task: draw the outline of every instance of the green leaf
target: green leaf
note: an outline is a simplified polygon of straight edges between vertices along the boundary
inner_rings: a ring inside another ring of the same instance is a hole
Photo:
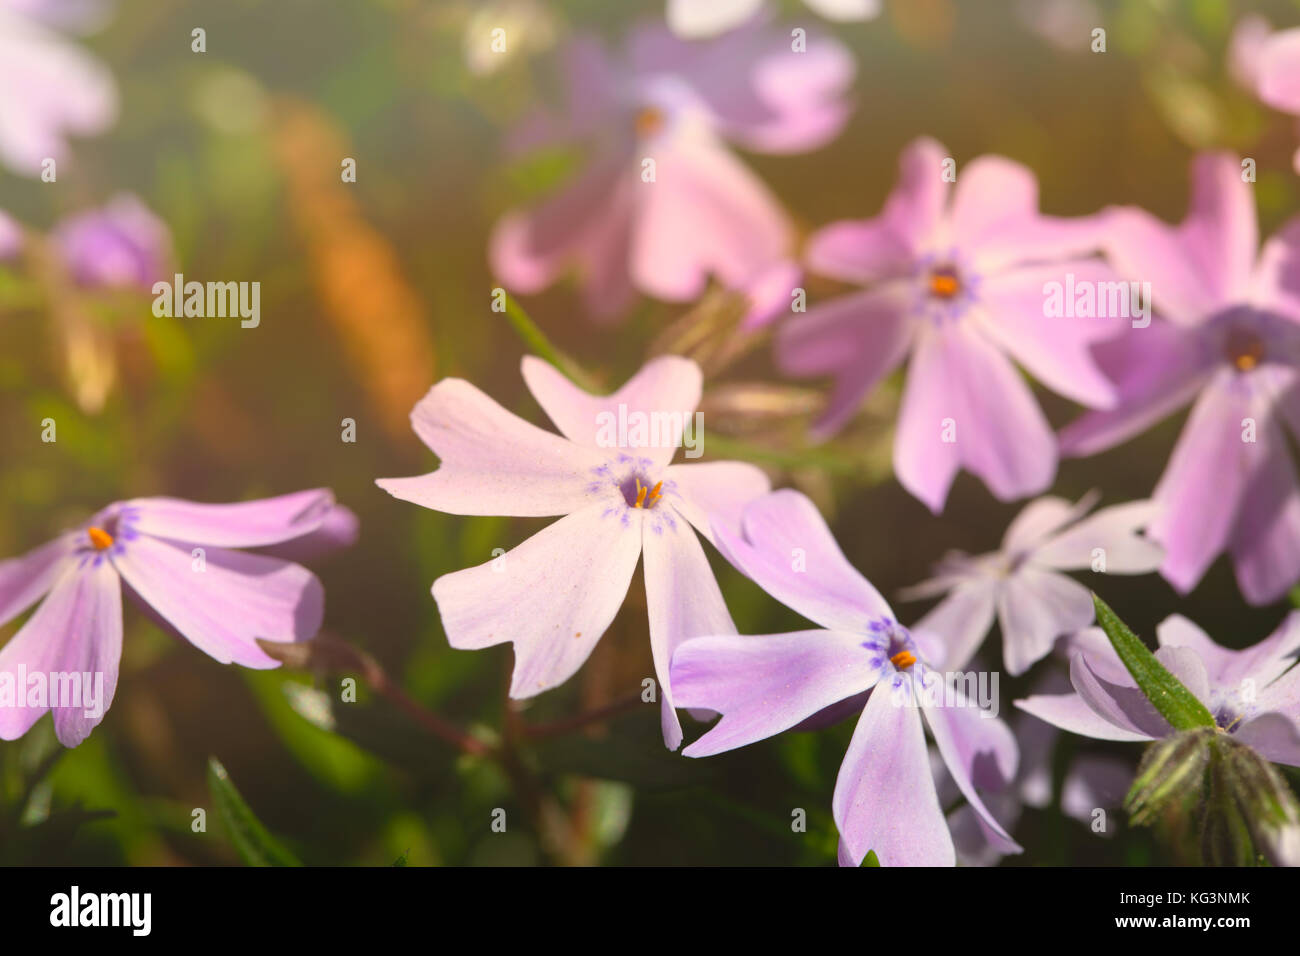
[[[505,297],[505,314],[512,327],[527,347],[537,355],[555,367],[575,384],[587,391],[596,391],[594,384],[576,362],[556,348],[538,325],[508,293]]]
[[[870,850],[861,865],[863,867],[872,867],[879,868],[881,865],[877,856],[873,850]]]
[[[214,757],[209,757],[208,782],[217,813],[223,821],[241,858],[250,866],[301,866],[300,862],[274,838],[253,813],[234,785],[223,765]]]
[[[1098,624],[1106,634],[1121,660],[1144,694],[1175,730],[1182,731],[1215,726],[1214,718],[1205,706],[1171,673],[1167,670],[1143,643],[1118,617],[1111,608],[1094,593],[1093,600]]]

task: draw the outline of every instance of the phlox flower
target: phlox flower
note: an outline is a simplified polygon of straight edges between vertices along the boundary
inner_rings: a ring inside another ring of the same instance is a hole
[[[1248,649],[1232,650],[1219,646],[1203,630],[1181,615],[1172,615],[1158,625],[1156,658],[1211,714],[1215,727],[1178,734],[1135,682],[1104,633],[1094,627],[1073,638],[1070,677],[1074,693],[1032,696],[1015,704],[1025,712],[1068,732],[1103,740],[1143,742],[1168,739],[1170,746],[1161,752],[1161,761],[1134,785],[1143,791],[1139,801],[1158,804],[1168,794],[1198,795],[1202,819],[1198,833],[1209,851],[1211,827],[1220,827],[1224,812],[1235,812],[1250,831],[1252,842],[1276,865],[1300,865],[1300,826],[1292,793],[1260,760],[1300,767],[1300,668],[1294,667],[1300,646],[1300,612],[1291,612],[1271,635]],[[1228,756],[1206,771],[1207,748],[1220,739],[1225,743],[1217,752]],[[1206,798],[1204,777],[1213,777],[1213,787],[1230,789]],[[1216,829],[1216,846],[1226,834]]]
[[[1300,115],[1300,27],[1273,32],[1266,20],[1258,16],[1242,18],[1234,31],[1230,51],[1230,65],[1238,81],[1254,91],[1263,103],[1285,113]],[[1293,167],[1300,173],[1300,150],[1293,157]]]
[[[1208,708],[1219,729],[1276,763],[1300,767],[1300,670],[1292,667],[1300,647],[1300,612],[1291,612],[1271,635],[1251,648],[1232,650],[1216,644],[1200,627],[1181,615],[1171,615],[1158,625],[1156,658]],[[1169,724],[1142,693],[1100,628],[1091,628],[1075,636],[1070,644],[1072,693],[1035,695],[1015,703],[1019,708],[1065,731],[1101,740],[1148,741],[1173,733]]]
[[[757,14],[764,6],[763,0],[668,0],[666,11],[668,26],[680,37],[693,39],[713,36],[739,26]],[[878,15],[881,8],[881,0],[804,0],[810,9],[827,19],[844,22],[869,20]]]
[[[1094,350],[1098,363],[1115,382],[1121,400],[1113,409],[1088,412],[1060,432],[1061,454],[1082,457],[1110,448],[1138,434],[1190,402],[1193,407],[1152,497],[1157,509],[1147,533],[1167,551],[1160,573],[1182,594],[1192,590],[1220,552],[1231,554],[1241,592],[1250,603],[1272,603],[1300,578],[1300,492],[1286,430],[1300,435],[1300,398],[1295,391],[1300,350],[1300,299],[1295,289],[1300,219],[1294,219],[1260,249],[1252,185],[1243,181],[1241,165],[1228,154],[1202,154],[1193,162],[1190,210],[1180,226],[1170,226],[1139,208],[1122,208],[1106,214],[1106,253],[1123,275],[1149,282],[1157,315],[1146,328],[1133,328]]]
[[[564,516],[497,559],[437,578],[431,587],[450,645],[474,650],[512,641],[516,658],[509,695],[526,699],[564,683],[584,663],[622,604],[639,558],[643,561],[650,643],[659,684],[664,742],[672,750],[682,741],[669,672],[671,653],[686,636],[735,630],[696,532],[711,540],[709,514],[738,516],[744,503],[768,491],[767,477],[754,466],[738,462],[670,463],[701,397],[701,373],[695,362],[674,356],[652,360],[619,390],[608,396],[590,396],[542,360],[525,356],[521,369],[529,390],[561,434],[550,433],[515,416],[463,379],[446,379],[436,384],[411,412],[414,431],[440,459],[438,470],[424,476],[377,480],[392,496],[453,515]],[[637,432],[636,421],[660,421],[662,426]]]
[[[722,720],[682,752],[687,756],[706,756],[737,748],[792,728],[844,702],[860,706],[862,695],[870,691],[837,778],[832,811],[840,836],[839,858],[842,865],[859,865],[872,849],[882,865],[953,865],[956,854],[929,762],[921,714],[947,769],[963,795],[987,827],[989,841],[1003,853],[1021,851],[983,803],[975,787],[997,788],[1014,779],[1018,757],[1015,741],[1006,725],[931,668],[943,665],[941,641],[901,626],[879,592],[849,564],[811,500],[798,492],[783,489],[750,503],[736,532],[716,524],[715,539],[726,557],[772,596],[825,629],[762,636],[708,635],[684,642],[673,657],[672,674],[678,706],[721,712]]]
[[[85,25],[98,16],[95,3],[54,3],[47,0],[0,0],[0,162],[22,176],[36,176],[48,157],[60,162],[67,154],[69,135],[89,136],[105,131],[117,117],[117,95],[113,79],[101,63],[54,29]]]
[[[962,467],[978,475],[1000,500],[1012,500],[1045,490],[1055,475],[1057,457],[1055,437],[1031,391],[1010,360],[1015,359],[1044,386],[1090,407],[1109,407],[1115,400],[1114,388],[1094,365],[1088,345],[1117,332],[1117,318],[1074,317],[1098,307],[1052,313],[1047,284],[1094,289],[1113,276],[1101,261],[1078,258],[1098,247],[1096,219],[1063,220],[1039,215],[1036,179],[1026,167],[996,155],[977,158],[957,172],[955,185],[945,181],[946,152],[938,142],[924,138],[911,143],[901,155],[901,179],[876,219],[834,223],[813,235],[805,263],[813,271],[866,287],[786,320],[776,339],[776,359],[783,372],[796,376],[833,376],[836,384],[814,434],[825,438],[847,423],[872,388],[910,356],[893,449],[894,472],[903,486],[936,513],[942,510],[955,475]]]
[[[944,637],[948,642],[948,665],[961,667],[981,645],[996,617],[1002,633],[1004,665],[1013,676],[1021,674],[1050,651],[1057,638],[1075,633],[1094,622],[1094,607],[1090,590],[1063,572],[1087,569],[1103,573],[1140,574],[1156,570],[1163,559],[1163,550],[1137,533],[1151,520],[1154,509],[1150,502],[1140,501],[1109,507],[1085,517],[1098,499],[1091,493],[1073,505],[1064,499],[1048,496],[1030,502],[1007,528],[1000,550],[975,556],[958,551],[949,552],[935,568],[936,576],[903,592],[906,600],[945,596],[916,626]]]
[[[81,526],[20,557],[0,562],[0,626],[41,602],[11,640],[0,649],[0,739],[13,740],[24,734],[48,710],[53,710],[56,735],[65,746],[76,747],[102,719],[115,694],[123,634],[121,595],[124,586],[153,619],[218,661],[262,669],[279,666],[254,640],[289,642],[313,638],[322,622],[324,594],[320,582],[310,571],[275,554],[274,546],[330,548],[350,543],[356,532],[355,516],[336,504],[330,491],[319,489],[235,504],[200,504],[164,497],[134,499],[108,505]],[[98,715],[87,714],[83,706],[29,706],[28,688],[16,686],[19,673],[102,675],[104,695]],[[6,684],[15,695],[5,700]]]
[[[61,221],[51,233],[51,241],[73,278],[79,285],[92,288],[150,288],[166,271],[171,260],[171,236],[168,228],[136,195],[118,194],[102,207],[73,215]]]
[[[789,35],[757,22],[703,45],[682,42],[660,24],[636,28],[619,59],[615,60],[592,38],[575,38],[566,50],[568,103],[563,117],[538,116],[520,128],[516,144],[577,143],[588,147],[590,161],[571,182],[529,210],[508,213],[493,231],[489,252],[492,269],[505,285],[520,294],[541,291],[569,269],[577,270],[589,309],[598,317],[614,317],[640,292],[668,301],[684,302],[698,299],[711,275],[732,290],[764,292],[788,303],[791,285],[765,281],[770,275],[790,275],[793,235],[788,217],[764,183],[728,149],[730,144],[759,153],[796,153],[816,148],[840,132],[850,108],[842,97],[854,74],[854,63],[843,46],[830,38],[808,37],[806,50],[795,52]],[[771,313],[776,300],[752,303],[756,313]]]

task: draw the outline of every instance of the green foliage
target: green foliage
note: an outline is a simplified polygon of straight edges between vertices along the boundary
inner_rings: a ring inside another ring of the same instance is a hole
[[[1215,724],[1213,716],[1202,702],[1167,670],[1134,633],[1124,624],[1107,604],[1094,594],[1093,599],[1098,624],[1106,634],[1122,662],[1145,695],[1175,730],[1190,730],[1196,728],[1213,728]]]
[[[214,757],[210,757],[208,767],[209,790],[218,815],[223,823],[241,859],[249,866],[301,866],[296,857],[271,835],[249,807],[229,777],[223,765]]]

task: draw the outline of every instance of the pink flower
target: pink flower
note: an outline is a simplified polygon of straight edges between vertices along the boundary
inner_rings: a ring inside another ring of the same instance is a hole
[[[1094,622],[1094,607],[1090,590],[1064,573],[1088,568],[1097,573],[1140,574],[1156,570],[1164,557],[1161,548],[1136,533],[1152,519],[1151,502],[1139,501],[1109,507],[1087,516],[1099,496],[1091,493],[1075,504],[1054,496],[1039,498],[1027,505],[1007,528],[1000,550],[975,556],[958,551],[948,553],[936,568],[936,577],[904,591],[907,600],[944,595],[944,599],[918,622],[915,628],[941,635],[948,643],[947,666],[963,666],[984,641],[996,615],[1001,633],[1005,666],[1012,675],[1020,675],[1049,652],[1058,637],[1074,634]]]
[[[1161,572],[1180,593],[1192,590],[1219,553],[1230,552],[1242,593],[1251,603],[1271,603],[1300,578],[1300,491],[1285,429],[1300,435],[1300,397],[1295,391],[1300,350],[1300,298],[1297,294],[1300,219],[1294,219],[1260,249],[1252,186],[1242,180],[1240,164],[1229,154],[1204,154],[1193,162],[1190,211],[1176,228],[1135,207],[1108,213],[1107,254],[1122,274],[1149,281],[1159,318],[1095,349],[1098,362],[1116,384],[1121,402],[1112,410],[1089,412],[1062,430],[1060,444],[1063,456],[1088,456],[1129,439],[1191,402],[1194,406],[1152,497],[1158,511],[1147,532],[1167,550]]]
[[[703,757],[727,751],[836,715],[861,712],[837,779],[831,809],[840,837],[840,865],[857,866],[873,850],[883,866],[954,865],[955,849],[936,787],[922,728],[927,724],[949,775],[980,819],[988,843],[1003,854],[1022,851],[981,800],[978,788],[999,789],[1015,778],[1019,751],[1009,729],[949,675],[934,669],[943,663],[944,646],[934,636],[902,627],[876,588],[849,564],[819,513],[806,495],[787,489],[761,497],[744,510],[741,526],[715,528],[719,548],[735,566],[776,599],[821,627],[771,635],[737,636],[734,632],[701,636],[685,642],[671,660],[680,705],[720,712],[723,718],[682,752],[687,757]]]
[[[171,260],[171,236],[168,227],[133,194],[119,194],[103,207],[75,215],[60,222],[51,235],[52,242],[76,282],[87,287],[150,289],[168,268]]]
[[[1255,92],[1264,103],[1285,113],[1300,115],[1300,27],[1269,34],[1267,22],[1257,17],[1247,17],[1239,24],[1233,38],[1231,64],[1238,79],[1253,84]],[[1300,150],[1292,160],[1296,171],[1300,173]]]
[[[315,490],[236,504],[198,504],[171,498],[143,498],[112,504],[94,515],[87,523],[20,557],[0,562],[0,626],[44,598],[38,608],[0,652],[0,739],[17,740],[48,710],[53,710],[56,734],[63,745],[74,748],[97,726],[114,698],[122,642],[121,592],[123,584],[150,616],[220,662],[267,670],[279,665],[255,643],[255,639],[288,642],[314,637],[322,621],[324,596],[319,580],[304,568],[272,554],[273,546],[311,541],[320,548],[349,544],[356,534],[356,517],[336,504],[328,490]],[[102,696],[91,711],[84,703],[56,704],[51,698],[32,700],[30,686],[16,675],[39,676],[50,694],[54,674],[77,675],[85,686],[102,678]],[[260,548],[263,555],[233,548]]]
[[[44,159],[62,160],[67,155],[67,137],[71,134],[86,136],[101,133],[116,119],[117,95],[111,75],[98,61],[50,27],[66,25],[57,4],[27,0],[0,0],[0,91],[0,162],[22,175],[35,176],[41,172]],[[88,4],[72,4],[78,14],[95,12]]]
[[[878,218],[830,225],[812,236],[806,262],[814,271],[868,287],[789,319],[779,333],[775,351],[782,371],[795,376],[831,375],[837,381],[828,406],[814,433],[827,437],[850,419],[869,392],[910,355],[910,362],[894,444],[894,471],[902,484],[936,513],[942,510],[954,476],[964,467],[979,476],[1000,500],[1012,500],[1044,490],[1054,478],[1057,458],[1054,436],[1031,391],[1009,358],[1014,358],[1048,388],[1087,405],[1106,407],[1114,402],[1114,388],[1094,365],[1088,346],[1118,330],[1117,318],[1057,317],[1049,310],[1048,283],[1096,289],[1113,277],[1103,262],[1075,258],[1098,246],[1096,219],[1065,220],[1038,215],[1037,183],[1029,169],[999,156],[980,157],[961,170],[951,191],[945,177],[946,150],[935,141],[920,138],[902,153],[900,181]]]
[[[1178,614],[1168,616],[1157,627],[1157,659],[1210,711],[1219,730],[1256,750],[1270,761],[1300,767],[1300,668],[1293,667],[1300,644],[1300,612],[1291,612],[1270,636],[1241,651],[1222,647],[1193,622]],[[1019,708],[1052,725],[1072,733],[1107,741],[1147,741],[1173,734],[1173,729],[1137,685],[1101,629],[1089,629],[1072,639],[1070,677],[1074,693],[1035,695],[1015,702]]]
[[[519,131],[522,142],[575,141],[590,144],[591,159],[576,179],[532,209],[508,214],[495,228],[489,251],[493,270],[507,287],[524,294],[542,290],[571,268],[578,272],[589,309],[598,317],[615,317],[638,291],[673,303],[695,300],[712,275],[729,288],[744,289],[757,285],[774,269],[788,268],[794,238],[787,216],[765,185],[728,148],[729,143],[759,153],[794,153],[816,148],[840,132],[849,110],[842,98],[855,69],[845,49],[830,38],[808,38],[806,52],[793,52],[791,37],[755,23],[704,45],[685,43],[658,25],[633,32],[621,62],[611,62],[601,44],[589,38],[573,41],[567,56],[569,103],[563,119],[540,117]]]
[[[654,359],[612,396],[592,396],[574,386],[546,362],[526,356],[521,367],[529,390],[562,434],[543,431],[508,412],[466,381],[447,378],[434,386],[412,411],[413,429],[441,460],[438,470],[420,477],[378,480],[379,485],[397,498],[456,515],[564,516],[496,560],[437,578],[432,589],[451,646],[472,650],[512,641],[516,655],[510,696],[525,699],[564,683],[585,661],[621,606],[639,557],[643,559],[651,647],[661,691],[663,735],[670,750],[682,741],[667,667],[673,651],[686,636],[736,632],[694,529],[711,541],[710,514],[737,519],[743,504],[768,490],[768,480],[758,468],[742,463],[669,464],[701,396],[701,374],[694,362],[674,356]],[[637,437],[636,421],[658,423]]]
[[[684,38],[693,39],[713,36],[736,27],[758,14],[764,7],[764,0],[668,0],[666,11],[667,21],[674,33]],[[809,8],[827,19],[844,22],[869,20],[879,15],[882,0],[804,0]]]

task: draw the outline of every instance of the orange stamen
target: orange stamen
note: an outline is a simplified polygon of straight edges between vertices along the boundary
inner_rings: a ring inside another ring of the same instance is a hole
[[[931,274],[929,283],[931,294],[938,298],[949,299],[953,298],[960,289],[960,283],[957,277],[951,273],[941,272]]]
[[[1243,372],[1249,371],[1257,367],[1263,359],[1265,352],[1264,343],[1252,334],[1244,333],[1231,336],[1226,348],[1227,356],[1237,370]]]
[[[905,670],[911,667],[915,664],[917,659],[914,655],[907,651],[901,651],[889,658],[892,663],[901,670]]]
[[[102,551],[111,547],[114,542],[113,536],[104,530],[97,527],[89,527],[87,533],[93,547],[97,550]]]
[[[638,477],[636,480],[637,495],[634,507],[639,508],[645,507],[645,502],[647,494],[649,490],[648,486],[643,486]]]
[[[652,136],[659,132],[664,126],[664,117],[662,112],[654,107],[644,107],[636,115],[634,123],[637,135],[644,138]]]

